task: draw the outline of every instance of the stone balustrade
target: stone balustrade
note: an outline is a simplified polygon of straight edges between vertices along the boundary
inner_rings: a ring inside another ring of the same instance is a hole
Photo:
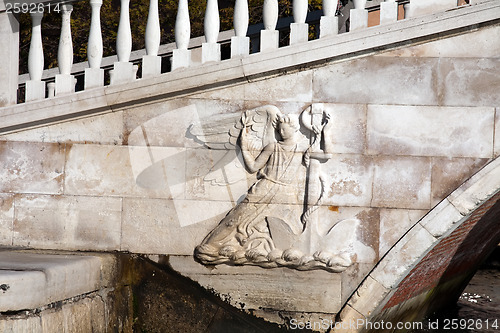
[[[41,36],[43,12],[32,12],[32,35],[29,54],[29,80],[25,81],[24,100],[27,102],[74,92],[76,81],[73,72],[73,58],[70,19],[72,5],[60,5],[62,23],[58,54],[59,73],[55,77],[55,84],[46,82],[54,79],[43,77],[43,49]],[[117,58],[109,72],[111,85],[124,84],[137,79],[138,63],[142,63],[142,78],[151,78],[162,74],[162,58],[159,54],[160,44],[160,27],[158,11],[158,0],[151,0],[145,35],[146,50],[142,58],[131,60],[132,48],[131,24],[129,16],[129,0],[121,0],[120,18],[116,42]],[[201,46],[201,61],[193,61],[190,47],[190,21],[187,0],[179,0],[179,4],[175,26],[175,44],[171,56],[171,71],[206,63],[221,61],[221,56],[218,7],[216,0],[208,0],[204,25],[205,41]],[[441,1],[438,6],[427,0],[398,1],[394,0],[374,0],[367,9],[367,0],[353,0],[354,9],[351,3],[345,8],[351,8],[349,14],[349,31],[353,32],[377,23],[369,23],[369,12],[373,12],[370,19],[381,24],[389,24],[403,18],[425,14],[438,10],[446,10],[461,4],[467,4],[467,0],[451,0]],[[102,59],[103,49],[100,15],[102,0],[90,0],[91,12],[91,22],[88,43],[88,64],[84,70],[84,89],[98,88],[105,85]],[[257,49],[251,50],[248,21],[248,0],[236,0],[234,11],[234,36],[230,37],[231,58],[245,57]],[[278,0],[263,0],[263,28],[258,35],[257,46],[260,46],[260,52],[266,52],[279,47],[278,14]],[[306,21],[308,16],[308,0],[293,0],[293,22],[289,25],[289,45],[305,43],[310,39],[309,25]],[[324,0],[322,13],[319,23],[319,38],[333,37],[339,33],[339,6],[337,0]],[[480,0],[471,0],[473,4]]]

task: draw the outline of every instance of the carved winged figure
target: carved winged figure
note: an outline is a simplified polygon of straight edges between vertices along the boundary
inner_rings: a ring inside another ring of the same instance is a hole
[[[319,251],[313,255],[306,252],[301,244],[305,242],[307,206],[304,210],[307,183],[306,178],[312,148],[319,146],[323,129],[329,120],[328,115],[320,125],[304,126],[314,132],[310,144],[303,144],[305,137],[300,131],[301,127],[299,119],[296,115],[283,115],[276,106],[268,105],[245,111],[230,130],[225,129],[225,141],[240,150],[243,163],[247,171],[257,175],[257,180],[249,189],[244,199],[235,206],[205,238],[195,250],[195,256],[202,264],[251,264],[268,267],[288,266],[303,270],[308,269],[321,268],[336,272],[344,270],[353,263],[347,255],[326,255]],[[214,147],[217,143],[207,141],[217,138],[220,142],[221,126],[213,126],[211,131],[191,128],[190,133],[210,147]],[[297,214],[285,207],[299,207],[303,214]]]

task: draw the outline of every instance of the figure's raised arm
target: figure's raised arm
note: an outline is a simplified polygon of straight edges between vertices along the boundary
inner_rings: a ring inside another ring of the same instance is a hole
[[[266,164],[268,160],[274,149],[274,144],[269,144],[260,152],[256,158],[254,158],[254,154],[250,151],[258,149],[257,147],[252,147],[248,138],[248,128],[244,122],[243,123],[244,118],[242,116],[243,127],[241,131],[240,139],[240,143],[243,159],[247,168],[249,172],[254,173],[263,168]]]

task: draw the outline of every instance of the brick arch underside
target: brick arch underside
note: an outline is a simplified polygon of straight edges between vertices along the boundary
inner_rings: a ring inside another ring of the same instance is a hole
[[[374,317],[373,321],[382,320],[389,320],[393,322],[405,322],[419,320],[431,313],[457,301],[462,292],[481,264],[495,248],[500,241],[500,192],[498,192],[483,203],[460,225],[447,236],[441,239],[406,276],[398,285],[394,292],[390,294],[387,301],[380,312]]]

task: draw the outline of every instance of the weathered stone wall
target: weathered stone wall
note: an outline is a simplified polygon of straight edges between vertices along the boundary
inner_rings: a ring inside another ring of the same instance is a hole
[[[204,180],[220,157],[189,136],[189,127],[194,124],[204,124],[223,115],[239,115],[242,111],[266,104],[276,105],[284,113],[298,114],[309,105],[329,111],[333,127],[329,133],[334,147],[333,158],[321,165],[327,179],[325,200],[319,210],[320,221],[334,221],[356,217],[361,223],[357,225],[339,225],[332,242],[338,249],[347,248],[357,255],[355,265],[329,282],[334,290],[342,290],[335,303],[340,307],[375,264],[408,229],[433,207],[489,161],[500,154],[500,122],[498,84],[500,75],[499,44],[500,26],[492,26],[448,38],[358,58],[328,63],[318,67],[302,69],[275,77],[135,107],[118,109],[114,112],[2,136],[0,146],[0,159],[4,166],[1,172],[1,245],[48,249],[122,251],[192,257],[194,249],[246,192],[255,179],[240,168],[227,171],[238,180],[229,186],[214,185]],[[218,278],[217,271],[199,270],[207,279],[205,286],[211,288]],[[322,312],[308,307],[305,299],[302,305],[293,305],[302,312]],[[245,309],[251,310],[256,306],[246,307],[244,285],[237,287],[243,291],[240,301]],[[269,307],[273,310],[285,310],[287,304],[276,302]],[[230,293],[233,285],[219,286],[221,294]],[[299,290],[310,280],[294,283],[292,290]],[[276,286],[283,275],[278,272]],[[308,142],[304,132],[300,140]]]

